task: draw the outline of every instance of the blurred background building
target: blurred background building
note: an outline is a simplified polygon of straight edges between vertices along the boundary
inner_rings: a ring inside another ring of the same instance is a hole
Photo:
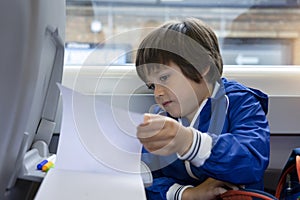
[[[201,19],[210,25],[214,29],[218,36],[225,65],[300,65],[300,0],[249,0],[245,1],[235,0],[143,0],[67,0],[66,42],[66,50],[65,65],[79,65],[85,62],[89,65],[113,64],[125,64],[134,62],[135,55],[134,51],[142,38],[151,30],[151,27],[155,27],[168,20],[175,19],[180,19],[186,17],[195,17]],[[97,49],[97,59],[86,59],[89,54],[93,49]]]

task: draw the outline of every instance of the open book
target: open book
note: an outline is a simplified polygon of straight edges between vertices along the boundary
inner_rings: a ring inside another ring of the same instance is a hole
[[[135,136],[136,132],[136,126],[143,121],[143,115],[140,113],[131,112],[128,105],[129,98],[109,96],[100,98],[88,95],[84,95],[62,86],[59,86],[63,97],[63,109],[62,124],[55,167],[49,170],[37,194],[35,199],[104,199],[109,200],[122,199],[141,200],[146,199],[144,191],[144,187],[140,171],[141,145]]]

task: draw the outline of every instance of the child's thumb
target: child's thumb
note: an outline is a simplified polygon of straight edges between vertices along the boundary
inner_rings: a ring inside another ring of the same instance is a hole
[[[151,114],[149,113],[145,113],[144,116],[144,121],[143,122],[144,124],[149,122],[151,118]]]

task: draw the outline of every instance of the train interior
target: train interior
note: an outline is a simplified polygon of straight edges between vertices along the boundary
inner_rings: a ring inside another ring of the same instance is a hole
[[[0,128],[0,199],[8,200],[21,199],[34,199],[47,173],[32,169],[37,161],[52,154],[56,154],[59,141],[62,118],[62,101],[57,83],[89,96],[104,98],[108,95],[115,95],[119,98],[131,98],[136,112],[144,113],[149,111],[149,107],[155,103],[151,92],[137,76],[134,63],[136,48],[142,37],[154,27],[167,20],[192,16],[200,18],[212,26],[218,35],[224,63],[224,71],[223,76],[230,80],[236,80],[248,86],[262,90],[269,95],[269,109],[268,118],[271,132],[270,143],[270,162],[264,177],[265,191],[274,194],[282,170],[293,148],[299,147],[300,139],[300,7],[299,1],[282,0],[237,1],[209,1],[183,0],[179,1],[165,0],[120,1],[82,0],[56,0],[48,1],[34,0],[28,1],[13,0],[0,3],[0,23],[2,28],[0,40],[4,47],[0,53],[1,67],[0,80],[1,100],[0,111],[1,115]]]

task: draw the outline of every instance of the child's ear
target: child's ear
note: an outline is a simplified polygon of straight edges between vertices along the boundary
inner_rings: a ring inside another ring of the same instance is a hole
[[[201,75],[202,77],[206,77],[206,76],[210,70],[210,67],[212,66],[208,65],[204,71],[203,70],[203,74],[202,72]]]
[[[210,70],[210,66],[208,65],[204,70],[203,72],[198,74],[198,77],[200,80],[206,77],[206,76]]]

